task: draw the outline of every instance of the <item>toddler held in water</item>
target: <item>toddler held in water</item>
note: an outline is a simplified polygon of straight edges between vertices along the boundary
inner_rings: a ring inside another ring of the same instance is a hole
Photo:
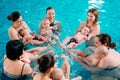
[[[87,33],[89,33],[89,29],[86,27],[84,27],[80,30],[82,31],[77,32],[73,37],[69,37],[65,39],[62,43],[62,47],[65,48],[73,48],[82,43],[86,40],[88,40],[88,37],[86,36],[90,35]],[[69,44],[66,46],[64,45]]]

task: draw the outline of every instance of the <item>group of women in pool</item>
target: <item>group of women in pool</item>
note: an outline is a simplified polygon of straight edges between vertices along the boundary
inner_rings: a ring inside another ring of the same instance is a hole
[[[98,10],[94,8],[89,9],[87,13],[87,19],[85,22],[81,22],[79,27],[76,32],[74,36],[66,38],[62,43],[60,43],[59,38],[59,36],[61,32],[61,23],[55,20],[54,21],[55,16],[55,12],[54,8],[50,7],[49,6],[46,10],[46,18],[43,18],[39,26],[39,35],[34,32],[32,32],[24,21],[22,21],[22,17],[20,13],[16,11],[10,14],[7,18],[12,22],[12,26],[9,28],[8,32],[10,39],[7,44],[6,47],[6,55],[4,56],[3,69],[1,76],[2,80],[53,80],[70,80],[69,75],[70,75],[70,66],[68,61],[65,55],[63,54],[62,53],[60,57],[64,59],[64,60],[63,64],[61,68],[59,68],[55,65],[55,61],[58,56],[54,56],[52,52],[48,50],[49,51],[44,54],[40,55],[40,51],[41,52],[50,48],[50,44],[54,43],[52,42],[54,41],[58,42],[59,46],[65,50],[67,54],[67,55],[71,55],[75,60],[80,62],[84,67],[92,72],[91,80],[119,80],[120,78],[120,54],[116,51],[114,49],[115,45],[116,44],[111,42],[111,36],[106,33],[101,33],[100,35],[100,27],[98,23]],[[43,44],[45,43],[49,44],[47,45],[49,46],[39,47],[33,48],[28,50],[24,50],[25,45],[30,44],[34,45],[35,46],[40,46],[38,45]],[[87,43],[86,48],[84,51],[78,50],[74,50],[72,49],[84,42],[85,42]],[[40,71],[37,73],[31,68],[30,64],[32,60],[36,60],[37,64],[38,63],[37,67]],[[77,77],[71,80],[81,80],[80,76]],[[91,54],[86,52],[90,49],[91,53]]]

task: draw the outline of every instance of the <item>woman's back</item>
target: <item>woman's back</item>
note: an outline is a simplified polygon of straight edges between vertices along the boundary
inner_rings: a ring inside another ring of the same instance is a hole
[[[32,73],[32,69],[30,67],[27,63],[23,63],[22,61],[18,60],[13,61],[7,58],[6,58],[4,62],[4,71],[8,73],[8,74],[17,75],[15,76],[20,76],[22,72],[22,75],[31,74]]]

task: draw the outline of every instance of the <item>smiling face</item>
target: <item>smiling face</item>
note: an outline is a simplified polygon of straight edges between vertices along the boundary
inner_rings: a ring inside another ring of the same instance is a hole
[[[88,21],[93,23],[95,19],[94,13],[93,15],[90,11],[87,16]]]
[[[54,21],[55,13],[54,9],[50,9],[46,11],[48,12],[46,14],[47,18],[51,21],[49,22],[53,22]]]

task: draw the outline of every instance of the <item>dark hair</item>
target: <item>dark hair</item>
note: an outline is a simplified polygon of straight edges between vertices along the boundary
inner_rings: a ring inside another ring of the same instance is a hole
[[[90,8],[92,9],[89,9],[87,13],[91,13],[95,16],[95,20],[94,20],[93,24],[94,26],[97,22],[98,20],[98,10],[94,8]],[[88,21],[87,20],[87,22],[88,22]]]
[[[113,48],[117,45],[115,43],[111,43],[111,36],[110,38],[109,34],[101,33],[103,34],[99,34],[95,36],[98,37],[100,41],[102,44],[106,44],[108,46],[106,47]]]
[[[22,15],[17,11],[14,12],[7,16],[7,19],[13,21],[14,22]]]
[[[51,9],[55,9],[53,7],[49,7],[46,9],[46,13],[47,15],[47,11]]]
[[[40,72],[44,73],[49,69],[53,67],[55,63],[54,57],[52,55],[48,54],[41,56],[37,61],[38,65],[39,63],[39,68]]]
[[[19,40],[12,40],[8,41],[8,42],[6,46],[6,54],[7,58],[11,59],[9,60],[14,60],[19,59],[19,57],[23,54],[23,50],[24,46],[22,42]]]
[[[23,37],[25,36],[23,32],[24,32],[24,29],[22,27],[19,31],[18,29],[18,34]]]

